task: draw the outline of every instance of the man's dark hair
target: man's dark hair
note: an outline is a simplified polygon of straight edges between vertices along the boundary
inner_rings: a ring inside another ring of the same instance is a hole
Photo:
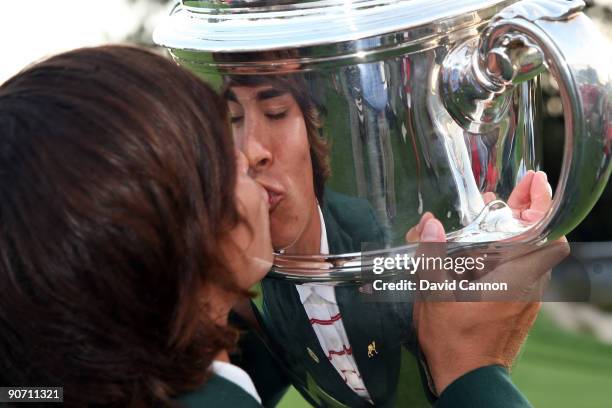
[[[103,405],[147,407],[169,404],[172,397],[196,388],[205,381],[210,363],[221,350],[234,346],[236,331],[213,322],[202,288],[213,283],[238,291],[225,266],[219,241],[240,220],[234,202],[235,173],[233,144],[228,124],[226,104],[195,76],[154,53],[130,47],[110,46],[77,50],[59,55],[32,66],[0,86],[0,324],[0,385],[25,385],[63,386],[66,406]]]

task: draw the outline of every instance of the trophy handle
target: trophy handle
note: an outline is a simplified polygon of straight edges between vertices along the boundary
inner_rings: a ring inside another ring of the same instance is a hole
[[[528,235],[553,240],[569,232],[585,218],[603,191],[611,172],[612,126],[612,48],[590,19],[581,12],[584,2],[574,0],[524,0],[507,7],[495,16],[476,43],[472,41],[458,46],[448,54],[440,71],[440,96],[448,112],[461,127],[473,133],[483,133],[496,126],[507,111],[515,85],[535,77],[547,68],[558,83],[564,110],[565,126],[565,142],[562,167],[551,210],[546,218],[529,230]],[[523,234],[516,239],[524,238]]]

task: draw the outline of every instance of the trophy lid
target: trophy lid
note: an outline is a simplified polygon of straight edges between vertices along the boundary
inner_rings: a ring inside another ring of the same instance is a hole
[[[449,33],[468,24],[473,25],[488,18],[497,11],[518,0],[463,0],[459,1],[439,0],[212,0],[203,1],[183,0],[175,8],[170,16],[155,30],[154,41],[158,44],[174,50],[217,52],[229,53],[279,50],[342,44],[392,33],[402,36],[400,42],[420,42]]]

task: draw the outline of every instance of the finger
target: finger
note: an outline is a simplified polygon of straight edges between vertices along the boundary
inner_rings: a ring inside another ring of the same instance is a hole
[[[422,230],[420,236],[420,242],[425,243],[442,243],[446,242],[446,238],[444,228],[440,221],[434,218],[430,218],[424,222]]]
[[[416,225],[415,227],[410,228],[406,234],[405,237],[405,241],[408,245],[409,244],[417,243],[419,239],[419,234],[416,229]]]
[[[541,220],[545,217],[546,213],[546,212],[536,210],[532,209],[526,209],[521,212],[520,216],[521,220],[531,224],[531,223],[535,223]]]
[[[425,224],[431,219],[435,219],[434,215],[430,212],[426,212],[421,218],[420,222],[419,223],[416,227],[419,234],[419,235],[422,234]]]
[[[535,211],[545,214],[551,207],[552,203],[552,189],[548,181],[546,173],[541,171],[534,174],[530,190],[530,204],[529,209]]]
[[[513,190],[508,199],[507,203],[509,207],[513,209],[513,211],[527,209],[531,201],[530,196],[531,185],[535,174],[532,170],[529,170],[523,177]]]
[[[552,205],[552,188],[548,182],[546,173],[539,171],[533,175],[533,177],[530,188],[530,201],[529,208],[523,210],[520,214],[521,219],[529,223],[535,223],[543,219]]]
[[[427,220],[434,218],[433,214],[427,211],[421,218],[418,224],[410,229],[405,235],[405,239],[408,244],[415,243],[419,242],[421,233],[422,233],[423,227]]]
[[[422,263],[417,270],[417,274],[419,283],[419,288],[426,287],[426,289],[419,292],[421,299],[432,301],[449,301],[453,299],[453,292],[436,287],[429,289],[432,285],[443,283],[449,279],[447,271],[442,266],[442,261],[446,255],[446,238],[444,228],[440,221],[432,217],[424,222],[420,238],[420,243],[415,255],[420,258]]]

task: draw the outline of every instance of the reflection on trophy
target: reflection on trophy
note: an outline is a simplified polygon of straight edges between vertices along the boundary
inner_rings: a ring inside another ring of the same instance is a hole
[[[372,275],[373,258],[416,254],[419,245],[405,240],[427,212],[442,222],[448,243],[476,249],[494,243],[520,243],[525,248],[554,240],[573,229],[594,205],[610,175],[610,130],[612,125],[610,61],[597,55],[607,45],[588,18],[581,13],[582,1],[526,0],[413,1],[394,2],[354,1],[306,2],[237,0],[204,2],[183,0],[156,32],[154,41],[169,48],[174,58],[216,87],[228,102],[235,142],[249,160],[251,174],[268,191],[273,245],[277,253],[274,268],[263,282],[253,305],[265,344],[286,370],[293,385],[315,406],[428,406],[435,395],[412,322],[414,293],[407,291],[373,293],[373,280],[389,282],[415,279],[415,275],[390,272]],[[523,190],[548,185],[541,175],[539,133],[539,75],[547,69],[560,86],[566,123],[563,165],[554,196],[535,209],[522,209]],[[578,41],[572,33],[579,33],[589,41]]]

